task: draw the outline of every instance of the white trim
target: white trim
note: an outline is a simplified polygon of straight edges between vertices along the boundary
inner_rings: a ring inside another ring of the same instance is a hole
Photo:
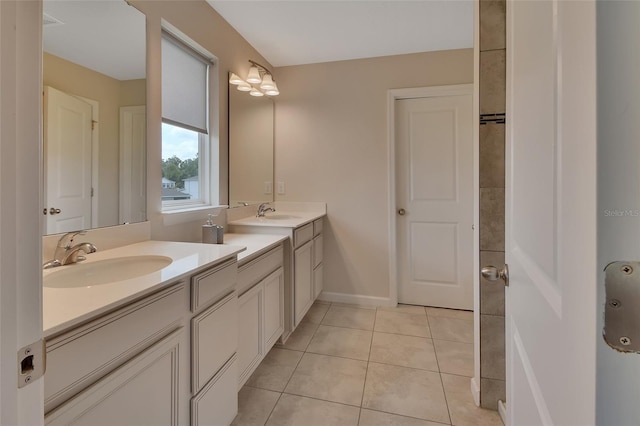
[[[99,192],[99,102],[96,100],[72,94],[69,95],[77,98],[91,105],[92,109],[92,120],[91,145],[92,155],[91,168],[92,186],[91,209],[91,228],[98,228],[98,222],[99,210],[98,206]]]
[[[475,405],[479,407],[480,405],[480,388],[478,384],[478,382],[474,376],[470,381],[470,390],[474,400]]]
[[[507,414],[507,410],[506,403],[501,400],[498,400],[498,412],[504,424],[507,425],[507,420],[506,422]]]
[[[396,305],[397,303],[391,301],[390,298],[361,295],[341,293],[323,291],[319,296],[318,300],[326,302],[332,302],[349,304],[362,306],[379,307],[391,307]]]
[[[387,125],[388,133],[387,137],[388,143],[388,213],[389,221],[388,225],[389,247],[389,299],[390,306],[396,306],[398,299],[398,278],[396,216],[396,192],[395,169],[395,101],[401,99],[464,95],[474,95],[474,84],[460,84],[456,85],[395,89],[388,89],[387,94]],[[476,147],[477,141],[474,131],[474,167],[478,160]],[[474,212],[480,208],[474,191]],[[479,253],[474,249],[474,265],[479,261]],[[475,187],[477,183],[474,179]],[[477,234],[477,225],[475,231]]]

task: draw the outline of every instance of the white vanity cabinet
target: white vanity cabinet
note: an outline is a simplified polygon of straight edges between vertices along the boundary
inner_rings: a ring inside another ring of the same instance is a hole
[[[323,219],[326,213],[308,213],[306,218],[298,224],[291,223],[286,225],[276,220],[270,221],[263,221],[253,218],[246,218],[230,222],[231,231],[242,234],[271,234],[286,236],[289,238],[284,242],[284,258],[283,267],[285,284],[284,289],[284,331],[282,335],[283,343],[287,339],[301,321],[323,289]],[[292,217],[304,217],[306,213],[294,213]],[[242,295],[242,289],[238,293]]]
[[[126,302],[114,310],[46,338],[47,366],[45,377],[45,424],[110,425],[229,425],[237,415],[237,399],[238,295],[236,288],[238,273],[236,256],[221,260],[207,269],[185,277],[137,300]],[[272,288],[264,278],[260,283],[265,294],[273,293]]]
[[[238,389],[240,389],[284,331],[284,281],[283,260],[284,250],[282,244],[278,245],[255,259],[240,263],[238,277],[238,290],[241,294],[238,299]]]
[[[45,376],[45,424],[142,424],[173,425],[186,423],[189,417],[188,399],[179,396],[189,392],[188,336],[185,325],[185,315],[188,304],[188,292],[185,282],[180,282],[145,298],[58,335],[47,338],[47,370]]]

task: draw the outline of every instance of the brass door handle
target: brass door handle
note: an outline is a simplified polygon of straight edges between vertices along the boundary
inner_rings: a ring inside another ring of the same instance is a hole
[[[61,213],[61,209],[51,207],[49,211],[49,214],[52,215],[60,214]]]

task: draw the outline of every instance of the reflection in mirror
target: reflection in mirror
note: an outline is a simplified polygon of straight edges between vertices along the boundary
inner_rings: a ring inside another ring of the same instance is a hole
[[[43,0],[43,75],[44,97],[43,103],[44,177],[45,234],[51,234],[146,220],[146,90],[145,15],[122,0],[71,1],[62,0]]]
[[[274,107],[273,100],[267,96],[259,97],[251,96],[247,93],[236,90],[236,86],[229,86],[229,199],[230,207],[237,207],[246,203],[273,202]]]

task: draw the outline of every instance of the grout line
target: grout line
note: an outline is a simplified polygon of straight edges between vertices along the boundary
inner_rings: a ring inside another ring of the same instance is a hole
[[[348,360],[350,360],[362,362],[367,362],[367,360],[355,358],[351,358],[346,356],[337,355],[308,351],[304,353],[315,355],[317,355],[331,357]]]
[[[273,414],[273,411],[274,413],[276,407],[280,401],[282,397],[283,393],[281,392],[276,402],[269,413],[269,414],[267,417],[267,418],[263,424],[263,426],[265,426],[269,421],[269,420]]]
[[[433,420],[429,420],[422,418],[408,415],[385,411],[380,409],[368,408],[362,408],[372,411],[388,414],[395,416],[402,417],[419,420],[423,422],[429,422],[441,425],[451,425],[451,423],[444,423],[437,421]]]
[[[287,395],[300,397],[328,403],[337,404],[348,407],[357,408],[361,408],[357,405],[351,404],[324,399],[317,397],[307,395],[299,394],[288,392],[283,392],[283,395]]]
[[[319,326],[330,327],[346,329],[351,330],[368,331],[366,332],[373,331],[373,328],[371,329],[358,328],[345,326],[334,325],[322,323],[319,324]],[[374,322],[375,324],[375,319]]]

